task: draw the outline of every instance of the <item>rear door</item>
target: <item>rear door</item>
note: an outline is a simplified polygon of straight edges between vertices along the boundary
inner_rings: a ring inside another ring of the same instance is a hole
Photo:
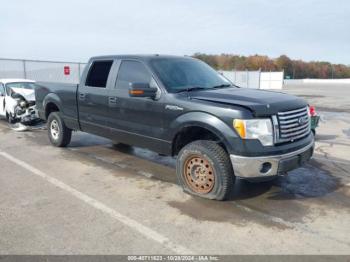
[[[86,79],[85,83],[81,83],[78,89],[77,96],[79,111],[79,119],[82,131],[88,132],[108,137],[109,131],[107,127],[108,111],[108,89],[112,84],[113,80],[110,74],[114,60],[110,59],[111,60],[95,60],[90,63],[87,73],[87,77],[81,79]]]
[[[5,110],[5,89],[3,84],[1,82],[0,85],[0,114],[1,116],[5,116],[6,115]]]

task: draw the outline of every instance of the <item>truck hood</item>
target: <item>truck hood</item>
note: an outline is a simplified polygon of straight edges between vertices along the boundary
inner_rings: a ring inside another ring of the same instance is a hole
[[[35,90],[30,89],[16,88],[11,88],[13,91],[14,92],[23,96],[28,102],[35,101]]]
[[[253,89],[245,88],[226,88],[222,89],[218,89],[203,91],[198,91],[190,93],[190,98],[195,100],[199,100],[217,103],[225,105],[241,106],[246,108],[252,111],[255,116],[264,116],[276,114],[278,112],[282,111],[286,111],[307,106],[307,102],[304,100],[295,96],[278,92]]]

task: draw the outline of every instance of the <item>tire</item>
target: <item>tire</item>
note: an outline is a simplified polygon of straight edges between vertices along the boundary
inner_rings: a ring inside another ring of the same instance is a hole
[[[6,119],[9,125],[16,123],[15,122],[13,119],[13,117],[8,113],[6,113]]]
[[[59,112],[54,112],[49,115],[47,123],[48,123],[48,134],[50,141],[54,146],[59,147],[65,147],[70,143],[72,134],[72,130],[66,127],[61,117],[60,116]]]
[[[177,158],[176,171],[178,180],[184,191],[190,194],[210,199],[221,200],[226,200],[230,195],[233,189],[235,178],[229,157],[226,151],[214,141],[198,140],[187,145],[181,149]]]

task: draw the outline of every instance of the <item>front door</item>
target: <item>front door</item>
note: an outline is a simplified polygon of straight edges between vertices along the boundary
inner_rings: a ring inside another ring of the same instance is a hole
[[[110,89],[109,102],[110,117],[108,123],[115,138],[119,142],[124,142],[128,144],[134,144],[142,147],[146,147],[161,153],[166,145],[165,141],[161,139],[164,133],[163,122],[163,116],[164,104],[160,95],[160,90],[147,67],[142,62],[135,60],[122,60],[118,72],[115,88]],[[129,97],[129,89],[132,83],[148,83],[152,87],[158,88],[159,92],[157,99],[138,97]]]

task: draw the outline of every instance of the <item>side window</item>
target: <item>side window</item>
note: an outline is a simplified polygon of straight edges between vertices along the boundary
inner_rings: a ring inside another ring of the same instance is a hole
[[[88,86],[92,87],[105,88],[107,83],[107,81],[111,67],[113,63],[113,61],[94,61],[89,71],[87,76],[85,85]]]
[[[0,94],[4,96],[5,95],[5,91],[4,86],[1,82],[0,85]]]
[[[130,86],[131,83],[151,83],[152,77],[151,75],[146,68],[141,62],[133,61],[122,61],[121,65],[120,66],[117,78],[117,82],[116,85],[118,89],[123,89],[128,90]]]

